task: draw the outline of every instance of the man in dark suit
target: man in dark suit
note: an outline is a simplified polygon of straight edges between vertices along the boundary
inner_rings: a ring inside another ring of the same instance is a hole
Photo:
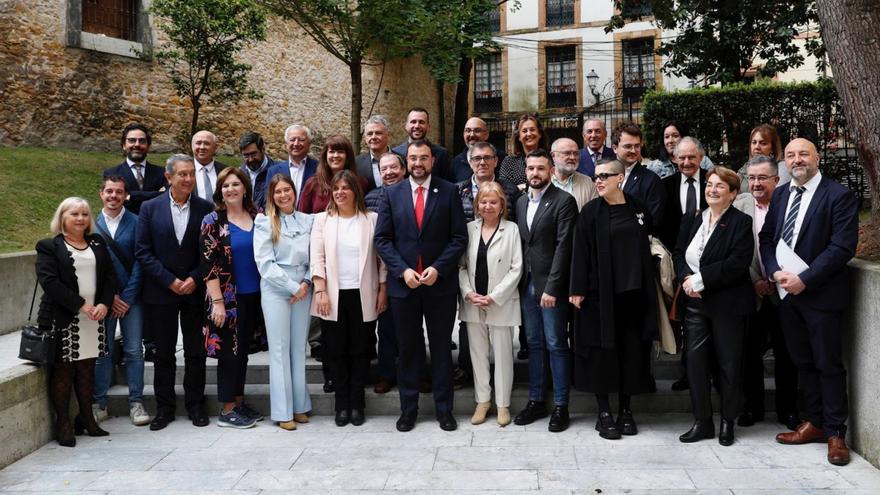
[[[202,310],[204,287],[199,271],[200,255],[199,236],[202,219],[214,209],[214,204],[197,197],[193,190],[196,182],[194,161],[190,156],[177,154],[170,156],[166,163],[166,178],[171,186],[167,192],[144,203],[139,216],[135,254],[143,272],[142,297],[145,307],[145,326],[151,329],[156,350],[154,365],[154,387],[157,403],[157,413],[150,426],[150,430],[160,430],[174,420],[176,397],[175,393],[176,349],[179,326],[183,339],[185,369],[184,377],[185,405],[194,426],[206,426],[209,422],[204,407],[205,363],[206,357],[202,332]]]
[[[263,139],[260,134],[253,132],[247,132],[239,139],[239,148],[244,162],[239,168],[248,175],[251,183],[251,191],[254,204],[264,210],[266,201],[265,195],[268,181],[268,170],[275,164],[265,152],[265,144]]]
[[[299,205],[303,186],[308,179],[315,174],[319,162],[308,155],[312,138],[312,131],[303,124],[292,124],[285,130],[284,137],[285,146],[289,155],[287,160],[277,162],[268,170],[266,188],[274,175],[281,173],[291,178],[295,184],[296,194],[296,204]],[[267,201],[272,199],[267,197]]]
[[[551,183],[552,163],[550,156],[545,150],[539,148],[526,155],[526,173],[529,192],[517,200],[516,217],[522,241],[524,269],[520,285],[522,317],[527,336],[529,351],[529,396],[527,406],[515,417],[516,425],[527,425],[548,414],[544,399],[544,390],[547,380],[545,369],[545,347],[549,355],[549,366],[554,389],[554,407],[548,429],[553,432],[565,431],[570,423],[568,407],[571,365],[571,358],[567,334],[568,297],[572,234],[578,210],[575,198]]]
[[[612,132],[612,146],[616,154],[616,158],[625,166],[625,175],[622,187],[624,192],[641,200],[651,212],[654,230],[658,231],[662,225],[665,204],[667,199],[661,181],[658,176],[641,164],[641,155],[642,137],[640,128],[632,123],[623,123]]]
[[[661,180],[665,195],[668,200],[664,213],[664,217],[658,236],[670,252],[674,250],[683,218],[687,217],[689,220],[684,228],[689,231],[691,222],[698,212],[706,207],[705,196],[706,175],[704,170],[700,168],[699,164],[705,154],[701,143],[692,137],[685,137],[680,141],[675,149],[675,154],[680,163],[678,172]]]
[[[219,173],[226,165],[214,160],[219,144],[216,137],[211,131],[203,130],[195,133],[192,138],[191,143],[196,170],[196,187],[195,191],[200,198],[213,203],[213,195],[216,188],[217,177]]]
[[[787,293],[779,305],[780,318],[789,353],[799,372],[799,384],[805,399],[805,420],[795,432],[777,434],[776,441],[786,444],[798,444],[827,441],[829,462],[836,465],[848,464],[850,458],[845,439],[848,404],[846,373],[842,359],[843,313],[850,303],[850,284],[847,263],[854,255],[858,240],[858,202],[853,192],[820,174],[818,154],[814,145],[806,139],[797,138],[787,145],[784,154],[786,165],[792,176],[791,183],[775,190],[760,236],[760,254],[766,272],[775,283]],[[787,244],[809,267],[798,274],[780,263],[776,255],[780,242]]]
[[[581,151],[577,172],[584,174],[594,180],[595,168],[597,162],[603,160],[612,160],[616,158],[614,151],[612,149],[605,146],[607,135],[606,126],[604,120],[594,119],[590,119],[584,122],[582,133],[584,143],[584,147]]]
[[[389,151],[390,126],[386,118],[381,115],[373,115],[365,122],[363,130],[363,139],[368,148],[366,152],[356,157],[356,163],[358,175],[366,179],[368,183],[368,187],[364,194],[382,185],[382,176],[379,165],[381,155]]]
[[[388,288],[397,334],[399,353],[398,381],[402,413],[396,424],[398,431],[410,431],[414,427],[418,411],[420,373],[425,363],[424,337],[421,330],[423,319],[426,324],[431,357],[431,368],[436,416],[441,428],[448,432],[458,427],[452,413],[454,400],[452,378],[451,335],[456,313],[458,286],[458,262],[467,245],[467,231],[460,199],[453,184],[432,175],[434,160],[429,142],[419,139],[410,143],[407,151],[408,179],[387,188],[379,209],[374,245],[389,270]]]
[[[473,173],[469,159],[469,155],[473,147],[477,143],[483,143],[488,142],[489,136],[488,126],[483,119],[476,117],[471,117],[465,124],[463,134],[466,148],[452,159],[450,172],[451,180],[456,183],[468,180]],[[496,150],[496,166],[502,162],[506,155],[503,151]],[[514,205],[511,203],[510,208],[512,209]]]
[[[408,151],[408,144],[415,140],[426,139],[430,128],[429,115],[427,110],[421,107],[413,107],[408,111],[406,123],[404,128],[408,139],[396,147],[391,150],[406,159]],[[433,166],[433,176],[442,178],[445,180],[450,180],[450,164],[448,152],[444,147],[429,142],[435,162]]]
[[[122,130],[121,145],[126,158],[124,162],[117,166],[105,169],[102,176],[121,176],[125,181],[128,192],[128,197],[125,201],[124,207],[133,213],[138,214],[141,203],[158,195],[168,186],[162,167],[149,163],[146,159],[151,143],[151,131],[141,123],[131,123]]]

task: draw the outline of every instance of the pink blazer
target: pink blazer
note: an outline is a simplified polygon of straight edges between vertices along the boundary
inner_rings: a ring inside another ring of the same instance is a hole
[[[317,298],[313,297],[310,311],[312,315],[330,321],[337,321],[337,313],[339,297],[338,266],[336,255],[336,245],[338,226],[338,217],[323,212],[316,215],[311,232],[310,253],[311,276],[325,278],[330,305],[330,315],[321,317],[317,311]],[[379,317],[376,309],[379,285],[386,282],[387,270],[375,251],[373,240],[378,215],[372,211],[365,214],[357,214],[360,227],[360,296],[364,322],[375,321]]]

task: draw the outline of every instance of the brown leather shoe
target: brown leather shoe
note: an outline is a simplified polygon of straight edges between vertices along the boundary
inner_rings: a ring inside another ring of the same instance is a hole
[[[844,438],[840,436],[833,436],[827,439],[828,450],[827,459],[831,464],[839,466],[847,465],[850,461],[850,454]]]
[[[387,380],[381,379],[375,383],[374,388],[374,392],[378,394],[384,394],[389,392],[393,388],[394,384]]]
[[[824,443],[826,439],[824,431],[818,428],[808,421],[804,421],[794,432],[785,432],[781,433],[776,436],[776,441],[783,444],[797,445],[811,443]]]

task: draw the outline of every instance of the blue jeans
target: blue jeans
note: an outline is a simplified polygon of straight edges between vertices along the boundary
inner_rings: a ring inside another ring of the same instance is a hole
[[[125,368],[129,393],[129,404],[143,401],[144,375],[143,334],[143,306],[139,301],[130,306],[129,310],[123,318],[119,320],[122,331]],[[106,355],[97,359],[95,368],[94,389],[94,401],[102,408],[107,408],[107,392],[111,384],[113,375],[113,356],[115,332],[118,320],[109,318],[105,322],[108,343]]]
[[[531,276],[520,298],[523,324],[525,328],[529,350],[528,366],[529,374],[529,400],[541,402],[544,397],[544,391],[547,381],[545,375],[545,348],[549,355],[550,370],[554,387],[554,405],[566,406],[569,401],[571,359],[566,332],[567,300],[558,299],[555,308],[541,308],[538,303],[541,294],[535,294]]]

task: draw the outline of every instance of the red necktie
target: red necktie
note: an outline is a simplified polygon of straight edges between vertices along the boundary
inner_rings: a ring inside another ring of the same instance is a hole
[[[423,217],[424,213],[424,194],[423,196],[424,186],[417,186],[417,195],[414,209],[417,226],[421,231]],[[423,270],[421,256],[419,254],[417,264],[417,272],[421,274]]]

